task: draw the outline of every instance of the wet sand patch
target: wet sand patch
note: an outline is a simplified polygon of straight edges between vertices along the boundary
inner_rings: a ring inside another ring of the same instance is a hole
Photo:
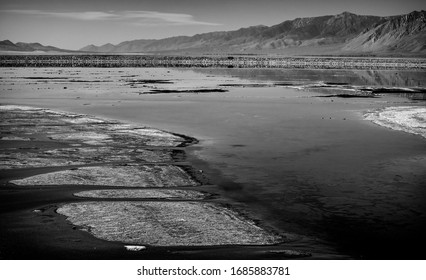
[[[178,146],[186,140],[179,136],[166,132],[155,129],[147,128],[134,128],[132,129],[118,129],[111,133],[113,137],[136,137],[138,141],[142,141],[144,145],[149,146],[172,146],[170,147]],[[128,142],[128,140],[125,141]]]
[[[60,157],[52,157],[47,154],[44,154],[41,152],[38,153],[30,152],[25,153],[19,152],[13,151],[3,152],[0,156],[0,170],[8,169],[23,168],[37,167],[52,166],[59,166],[80,165],[87,164],[90,162],[84,159]]]
[[[62,120],[68,123],[80,124],[89,123],[104,123],[105,121],[100,119],[87,117],[78,117],[74,118],[62,118]]]
[[[163,246],[206,246],[229,245],[267,245],[280,243],[284,240],[281,236],[268,232],[256,225],[251,221],[243,218],[234,211],[212,203],[192,202],[93,202],[71,203],[62,206],[56,211],[60,214],[67,216],[69,221],[75,225],[85,228],[97,237],[106,240],[140,245]]]
[[[74,168],[70,170],[60,171],[33,176],[22,179],[9,181],[17,185],[24,185],[35,186],[40,185],[44,186],[49,185],[89,185],[112,186],[135,187],[166,187],[189,186],[194,186],[199,185],[184,170],[179,167],[172,165],[142,166],[98,166]]]
[[[33,135],[39,133],[46,135],[47,136],[50,134],[66,133],[77,132],[78,130],[74,127],[69,126],[65,126],[61,124],[45,124],[41,120],[39,124],[31,124],[17,123],[15,119],[14,121],[9,120],[5,120],[2,124],[0,128],[0,133],[11,134],[9,133],[29,135],[35,136]]]
[[[35,147],[40,145],[36,145],[25,149],[20,149],[17,151],[13,148],[4,151],[0,156],[0,169],[28,168],[50,166],[58,166],[81,165],[94,164],[117,163],[117,164],[137,162],[150,163],[170,163],[177,160],[184,161],[185,156],[183,151],[165,150],[131,149],[121,149],[113,147],[102,146],[96,147],[77,147],[50,149],[42,149]],[[25,142],[32,144],[37,144],[29,140]],[[11,148],[17,145],[11,144]],[[14,140],[8,140],[9,143]],[[7,148],[6,144],[3,148]]]
[[[77,132],[73,133],[55,134],[50,136],[51,139],[56,140],[69,141],[71,142],[76,141],[80,141],[83,143],[91,145],[104,145],[108,142],[112,142],[112,141],[109,135],[96,132],[92,132],[91,131],[87,132]]]
[[[127,198],[150,199],[179,199],[198,200],[206,198],[208,194],[198,191],[190,190],[168,189],[105,189],[99,190],[84,191],[73,194],[78,197],[93,198],[112,198],[123,199]]]

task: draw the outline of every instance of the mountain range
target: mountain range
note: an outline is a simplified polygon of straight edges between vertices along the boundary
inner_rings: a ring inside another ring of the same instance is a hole
[[[27,43],[19,42],[15,44],[8,40],[3,40],[5,41],[0,41],[0,50],[2,51],[6,51],[27,52],[32,52],[36,51],[47,52],[71,52],[68,50],[62,49],[51,46],[45,46],[39,43]]]
[[[115,45],[107,44],[101,46],[89,45],[78,51],[88,53],[174,53],[201,54],[234,53],[249,54],[267,53],[293,55],[416,55],[426,56],[426,11],[415,11],[408,14],[388,17],[357,15],[347,12],[336,15],[331,15],[288,20],[276,25],[270,26],[259,25],[240,29],[233,31],[222,31],[199,34],[192,36],[179,36],[162,39],[146,39],[127,41]],[[53,47],[44,47],[39,44],[30,44],[18,43],[14,46],[26,48],[60,50]],[[1,41],[0,50],[4,49],[5,41]],[[13,48],[11,42],[7,41],[7,48]]]

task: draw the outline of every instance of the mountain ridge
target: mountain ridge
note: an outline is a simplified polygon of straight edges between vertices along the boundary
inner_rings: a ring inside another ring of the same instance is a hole
[[[242,28],[231,31],[220,31],[198,34],[191,36],[178,36],[161,39],[151,40],[142,39],[123,42],[114,46],[89,48],[91,52],[110,53],[130,53],[134,52],[149,53],[163,52],[212,53],[271,53],[294,54],[365,54],[418,53],[426,56],[425,11],[415,11],[404,15],[383,17],[368,15],[358,15],[348,12],[335,15],[328,15],[316,17],[298,18],[270,26],[261,25]],[[375,36],[375,45],[370,41],[368,36]],[[409,33],[403,32],[408,28],[412,31]],[[80,51],[89,51],[86,46]]]
[[[348,12],[344,12],[336,15],[327,15],[315,17],[298,18],[291,20],[287,20],[272,26],[259,25],[241,28],[237,30],[227,31],[217,31],[187,36],[177,36],[160,39],[141,39],[125,41],[115,45],[108,43],[101,46],[89,45],[82,48],[76,52],[113,54],[126,53],[143,53],[206,54],[234,53],[300,55],[403,55],[415,55],[426,56],[426,12],[422,10],[400,15],[383,17],[371,15],[359,15]],[[0,50],[15,51],[68,51],[50,46],[44,46],[38,43],[13,43],[7,40],[0,42]]]
[[[407,51],[421,52],[426,50],[426,12],[423,11],[419,12],[415,12],[399,17],[394,17],[382,24],[354,38],[345,48],[346,50],[361,49],[372,51],[383,51],[388,50],[392,51],[397,49]]]
[[[0,41],[0,50],[3,51],[27,52],[33,52],[37,51],[48,52],[73,52],[75,51],[63,49],[52,46],[45,46],[39,43],[28,43],[18,42],[15,44],[13,43],[9,40],[2,40],[4,41]]]

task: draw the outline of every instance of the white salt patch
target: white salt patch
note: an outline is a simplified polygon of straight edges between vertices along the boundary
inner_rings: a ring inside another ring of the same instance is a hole
[[[147,248],[144,246],[128,245],[123,246],[129,251],[139,251],[144,250]]]
[[[37,108],[28,106],[12,105],[0,105],[0,110],[6,110],[4,111],[11,110],[19,110],[28,111],[41,110],[41,108]]]
[[[426,138],[426,107],[420,106],[400,106],[396,107],[389,107],[372,112],[364,115],[365,119],[371,121],[376,124],[395,130],[403,131],[408,133],[420,135]]]
[[[67,112],[59,111],[48,109],[44,109],[45,114],[46,113],[55,115],[60,116],[73,117],[77,117],[81,116],[81,115],[73,113]]]
[[[110,136],[106,134],[102,134],[94,132],[78,132],[76,133],[72,133],[56,134],[49,136],[53,139],[58,140],[69,140],[67,141],[74,140],[78,140],[82,141],[87,144],[96,144],[94,145],[100,144],[103,142],[105,142],[110,139]]]
[[[303,90],[306,88],[302,86],[288,86],[288,88],[293,88],[299,90]]]
[[[2,137],[0,140],[5,140],[20,141],[29,141],[32,139],[24,137],[12,136],[5,136],[7,137]]]
[[[309,253],[296,250],[271,250],[267,252],[270,253],[279,255],[283,255],[289,257],[308,257],[312,255]]]
[[[113,124],[106,127],[106,129],[111,130],[124,130],[138,128],[136,125],[130,124],[119,123],[117,124]]]
[[[100,119],[93,118],[87,117],[79,117],[75,118],[67,118],[61,119],[64,121],[70,123],[77,124],[94,123],[104,123],[104,121]]]

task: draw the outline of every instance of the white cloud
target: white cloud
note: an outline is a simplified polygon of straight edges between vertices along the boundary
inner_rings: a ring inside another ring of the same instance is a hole
[[[153,24],[161,22],[176,25],[221,25],[216,23],[203,22],[194,20],[192,15],[185,14],[171,13],[165,13],[153,11],[124,11],[118,13],[122,18],[133,19],[135,20],[135,24],[140,24],[149,23]]]
[[[165,13],[154,11],[114,11],[106,12],[98,11],[76,12],[56,12],[36,10],[3,10],[2,13],[17,14],[32,16],[49,17],[53,17],[66,19],[90,21],[117,21],[140,25],[209,25],[211,26],[222,25],[217,23],[204,22],[195,20],[192,15],[175,13]]]

